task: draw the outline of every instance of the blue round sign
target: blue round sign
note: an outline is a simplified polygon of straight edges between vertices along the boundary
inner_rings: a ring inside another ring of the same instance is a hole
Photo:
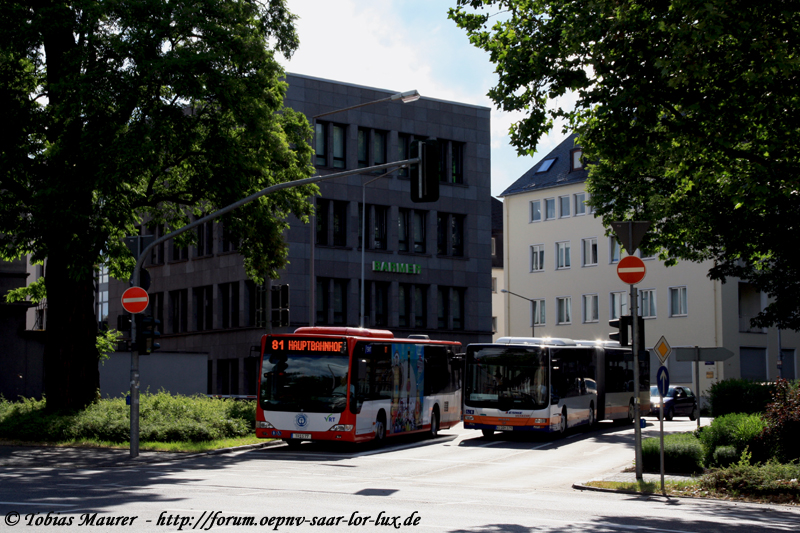
[[[668,391],[670,382],[668,369],[664,366],[660,366],[656,374],[656,381],[659,392],[662,397],[667,396]]]

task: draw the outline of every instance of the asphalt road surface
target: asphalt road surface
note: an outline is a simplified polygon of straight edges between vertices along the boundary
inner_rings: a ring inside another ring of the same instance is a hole
[[[488,439],[457,426],[434,440],[417,437],[392,440],[384,448],[327,446],[308,443],[293,451],[283,444],[262,449],[117,468],[0,467],[0,532],[89,531],[276,531],[289,532],[332,531],[497,532],[524,533],[560,531],[581,532],[790,532],[800,531],[800,509],[794,507],[577,491],[571,485],[613,475],[633,465],[633,428],[602,423],[592,432],[573,432],[561,440],[501,435]],[[695,423],[676,420],[664,424],[669,431],[690,431]],[[658,423],[650,418],[644,436],[657,436]]]

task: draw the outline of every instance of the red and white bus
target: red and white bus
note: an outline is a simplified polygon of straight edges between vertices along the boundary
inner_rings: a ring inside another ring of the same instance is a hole
[[[262,337],[260,377],[256,415],[256,436],[263,438],[282,439],[292,446],[307,441],[364,442],[404,434],[426,431],[433,435],[460,422],[462,369],[461,344],[457,342],[429,340],[426,335],[404,339],[395,338],[391,331],[340,327],[301,327],[291,334],[266,335]]]
[[[592,426],[597,420],[616,420],[631,423],[634,418],[634,361],[632,351],[615,343],[563,339],[503,337],[492,344],[469,344],[465,360],[464,426],[469,429],[480,429],[486,437],[497,431],[557,432],[562,434],[569,428],[581,425]],[[640,358],[640,375],[639,400],[643,415],[649,413],[649,357]]]

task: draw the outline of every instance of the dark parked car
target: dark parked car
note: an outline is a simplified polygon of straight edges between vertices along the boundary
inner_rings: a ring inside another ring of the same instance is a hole
[[[699,408],[697,398],[689,387],[677,386],[673,387],[669,387],[667,395],[664,398],[664,420],[672,420],[674,416],[687,416],[693,421],[699,417]],[[656,417],[660,417],[660,398],[657,386],[651,386],[651,414]]]

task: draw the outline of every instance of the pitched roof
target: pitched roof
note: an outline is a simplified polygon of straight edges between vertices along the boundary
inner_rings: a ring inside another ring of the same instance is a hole
[[[588,173],[585,168],[571,172],[570,151],[579,146],[575,145],[576,134],[571,134],[555,148],[538,162],[503,192],[498,196],[503,197],[537,190],[583,182],[587,179]]]

